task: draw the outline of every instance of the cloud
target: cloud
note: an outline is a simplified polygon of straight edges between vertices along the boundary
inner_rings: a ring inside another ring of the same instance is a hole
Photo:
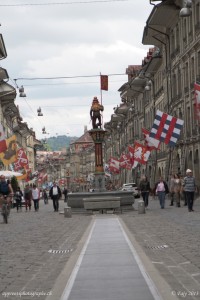
[[[141,64],[143,59],[147,52],[149,47],[141,44],[143,29],[152,7],[147,1],[135,0],[133,1],[109,2],[85,4],[36,6],[1,7],[2,32],[8,55],[6,59],[1,62],[2,67],[6,68],[11,80],[24,77],[28,78],[37,77],[76,77],[67,79],[45,80],[17,80],[17,85],[26,87],[27,100],[17,97],[16,102],[19,106],[24,119],[35,131],[37,139],[43,137],[41,128],[45,126],[50,135],[70,133],[72,135],[81,136],[85,125],[91,126],[89,114],[90,106],[94,96],[101,98],[99,74],[125,74],[123,75],[109,76],[109,92],[103,92],[103,104],[105,105],[104,120],[108,122],[113,112],[113,107],[120,103],[120,96],[118,90],[127,80],[125,71],[129,64]],[[37,109],[40,105],[45,116],[37,118]],[[5,4],[17,4],[14,0],[7,0]],[[27,3],[27,0],[20,0],[20,3]],[[37,4],[45,2],[42,0],[38,0]]]

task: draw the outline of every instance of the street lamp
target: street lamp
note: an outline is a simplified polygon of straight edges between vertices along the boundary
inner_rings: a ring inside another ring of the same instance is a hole
[[[24,91],[24,87],[22,85],[19,89],[19,94],[20,92],[19,96],[22,97],[26,97],[26,95]]]
[[[145,89],[146,91],[150,91],[151,89],[152,84],[152,80],[150,80],[147,82],[147,86],[146,84]]]
[[[184,0],[183,8],[180,10],[179,16],[182,17],[187,17],[191,15],[192,11],[191,9],[192,5],[192,1],[190,0]]]
[[[43,116],[43,114],[41,109],[40,106],[37,110],[38,116]]]

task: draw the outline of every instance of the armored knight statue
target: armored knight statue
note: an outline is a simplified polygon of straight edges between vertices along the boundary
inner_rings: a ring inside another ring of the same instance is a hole
[[[92,121],[92,125],[93,129],[100,128],[101,128],[102,123],[101,120],[101,114],[100,112],[104,110],[104,109],[103,105],[100,104],[98,99],[96,98],[98,97],[94,97],[90,111],[90,116]]]

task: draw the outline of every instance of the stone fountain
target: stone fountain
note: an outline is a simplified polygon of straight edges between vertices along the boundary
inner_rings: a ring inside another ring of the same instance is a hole
[[[105,178],[103,156],[103,146],[102,146],[105,137],[106,131],[101,128],[102,123],[101,120],[101,113],[104,109],[103,105],[99,103],[97,97],[94,97],[90,111],[90,115],[92,122],[92,128],[89,133],[93,140],[95,145],[95,189],[93,193],[84,192],[68,194],[68,204],[72,209],[84,209],[93,211],[98,210],[102,212],[110,210],[118,210],[122,211],[122,207],[128,206],[132,208],[132,204],[134,203],[134,197],[132,192],[118,191],[107,191],[105,187]]]

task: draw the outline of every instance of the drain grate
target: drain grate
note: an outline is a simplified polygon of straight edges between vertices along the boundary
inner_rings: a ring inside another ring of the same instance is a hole
[[[55,250],[52,249],[48,250],[48,253],[54,254],[58,254],[69,253],[73,251],[73,249],[61,250]]]
[[[148,246],[150,245],[146,246],[146,248],[151,249],[155,249],[160,250],[165,249],[169,247],[168,245],[164,245],[152,246]]]

